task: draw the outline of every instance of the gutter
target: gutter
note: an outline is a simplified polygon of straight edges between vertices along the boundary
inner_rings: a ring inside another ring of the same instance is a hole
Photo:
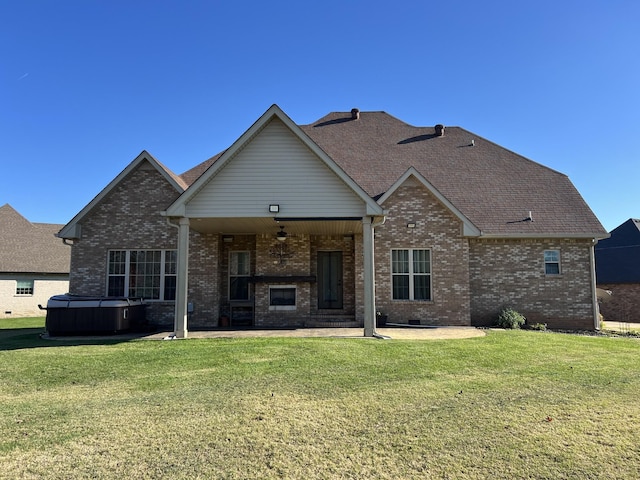
[[[477,239],[580,239],[584,240],[588,239],[596,241],[609,238],[611,234],[570,234],[568,233],[564,234],[560,233],[550,234],[526,234],[481,234]]]

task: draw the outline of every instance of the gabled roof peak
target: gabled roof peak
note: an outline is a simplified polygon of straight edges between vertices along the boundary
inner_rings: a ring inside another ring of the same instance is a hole
[[[98,204],[126,177],[143,163],[147,162],[160,173],[175,190],[180,193],[184,192],[187,186],[183,179],[176,175],[145,150],[144,150],[95,197],[67,224],[61,229],[57,236],[61,238],[72,239],[79,237],[79,225],[84,217]]]

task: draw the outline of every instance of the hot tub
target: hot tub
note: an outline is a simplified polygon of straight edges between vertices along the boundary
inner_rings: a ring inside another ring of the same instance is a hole
[[[96,297],[65,294],[51,297],[47,302],[46,329],[50,336],[71,335],[102,334],[115,334],[127,331],[134,327],[142,325],[145,319],[145,305],[142,299],[136,299],[121,297]]]

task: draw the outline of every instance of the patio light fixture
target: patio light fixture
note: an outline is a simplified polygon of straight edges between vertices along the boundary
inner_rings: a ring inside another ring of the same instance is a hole
[[[285,242],[288,235],[284,230],[284,226],[280,226],[280,231],[276,235],[277,243],[271,247],[269,252],[271,257],[277,259],[273,262],[276,264],[284,265],[287,259],[293,257],[294,253]]]
[[[284,226],[280,226],[280,230],[276,235],[277,240],[281,241],[279,242],[284,242],[287,238],[288,234],[284,230],[285,227]]]

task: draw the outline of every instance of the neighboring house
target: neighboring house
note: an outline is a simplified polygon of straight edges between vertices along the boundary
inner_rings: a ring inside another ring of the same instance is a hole
[[[593,329],[598,327],[593,245],[608,235],[567,177],[458,127],[413,127],[383,112],[334,112],[309,125],[296,124],[275,104],[225,151],[177,176],[144,150],[57,234],[72,243],[71,293],[95,295],[125,295],[148,298],[148,320],[158,325],[172,325],[178,338],[187,335],[188,328],[213,328],[221,325],[267,327],[334,325],[361,325],[366,336],[374,335],[377,311],[395,323],[431,325],[490,325],[504,306],[512,306],[533,322],[545,322],[551,327]]]
[[[43,316],[43,312],[38,307],[39,303],[45,306],[50,296],[67,292],[69,287],[70,247],[62,243],[55,235],[63,225],[55,224],[31,223],[8,204],[0,207],[0,318],[17,317]]]
[[[597,280],[598,287],[611,292],[611,297],[600,305],[601,312],[605,320],[625,322],[640,322],[640,219],[630,219],[625,222],[610,232],[610,237],[599,242],[595,247]]]

